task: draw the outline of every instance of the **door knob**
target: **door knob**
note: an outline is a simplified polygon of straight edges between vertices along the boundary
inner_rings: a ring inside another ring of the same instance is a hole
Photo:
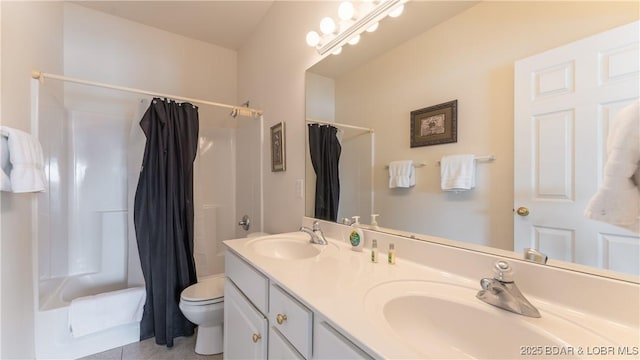
[[[519,207],[516,211],[516,213],[520,216],[528,216],[530,213],[528,208],[524,207]]]
[[[261,339],[261,335],[259,334],[254,333],[252,337],[253,342],[256,343]]]

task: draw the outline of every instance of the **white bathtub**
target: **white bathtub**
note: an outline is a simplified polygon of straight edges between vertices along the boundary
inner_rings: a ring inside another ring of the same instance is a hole
[[[36,340],[36,358],[41,359],[74,359],[104,351],[131,343],[139,341],[140,331],[139,322],[136,322],[116,327],[97,333],[78,338],[73,338],[68,327],[68,320],[69,306],[49,310],[37,311],[35,317],[36,327],[35,332]]]
[[[97,285],[95,279],[85,276],[73,276],[56,279],[41,281],[41,292],[47,296],[40,296],[40,307],[36,312],[35,317],[36,359],[73,359],[93,354],[139,341],[140,331],[139,322],[135,322],[105,330],[100,332],[77,338],[73,337],[68,326],[69,308],[72,299],[82,296],[92,295],[127,288],[126,283],[114,283]]]

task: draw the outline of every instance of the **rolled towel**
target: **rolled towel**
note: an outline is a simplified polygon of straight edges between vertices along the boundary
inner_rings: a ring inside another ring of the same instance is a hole
[[[415,175],[415,171],[412,160],[404,160],[400,161],[391,161],[389,165],[389,188],[407,188],[415,186],[416,182]]]
[[[444,191],[464,191],[472,189],[475,187],[475,156],[472,154],[465,154],[461,155],[455,155],[445,156],[440,160],[441,168],[441,189]]]
[[[136,287],[77,298],[72,301],[69,308],[69,324],[72,335],[76,338],[94,333],[118,326],[134,322],[139,322],[142,318],[143,310],[146,299],[146,291],[144,287]]]
[[[2,126],[0,130],[2,134],[7,136],[9,160],[11,165],[11,170],[9,175],[10,183],[10,191],[17,193],[30,192],[39,192],[45,190],[45,183],[46,179],[44,171],[44,158],[41,145],[37,139],[30,134],[7,126]],[[3,189],[8,188],[6,184],[2,184]]]

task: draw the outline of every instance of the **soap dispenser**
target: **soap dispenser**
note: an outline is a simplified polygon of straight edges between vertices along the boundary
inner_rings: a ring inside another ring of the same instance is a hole
[[[353,222],[351,226],[352,228],[350,232],[349,239],[352,246],[352,250],[360,252],[363,251],[364,243],[364,237],[362,229],[360,227],[359,216],[353,216]]]
[[[371,214],[371,226],[375,229],[379,229],[379,224],[378,226],[377,217],[380,215],[378,214]]]

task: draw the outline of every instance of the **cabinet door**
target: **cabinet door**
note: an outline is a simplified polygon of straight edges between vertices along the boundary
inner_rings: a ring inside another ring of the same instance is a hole
[[[304,357],[297,352],[294,348],[284,337],[277,329],[271,327],[269,331],[269,359],[272,360],[304,360]]]
[[[341,334],[334,328],[324,321],[315,320],[314,329],[313,359],[374,359]]]
[[[251,305],[251,304],[240,292],[232,282],[227,279],[224,290],[225,297],[224,302],[224,359],[265,359],[267,355],[268,335],[268,328],[267,319]]]

